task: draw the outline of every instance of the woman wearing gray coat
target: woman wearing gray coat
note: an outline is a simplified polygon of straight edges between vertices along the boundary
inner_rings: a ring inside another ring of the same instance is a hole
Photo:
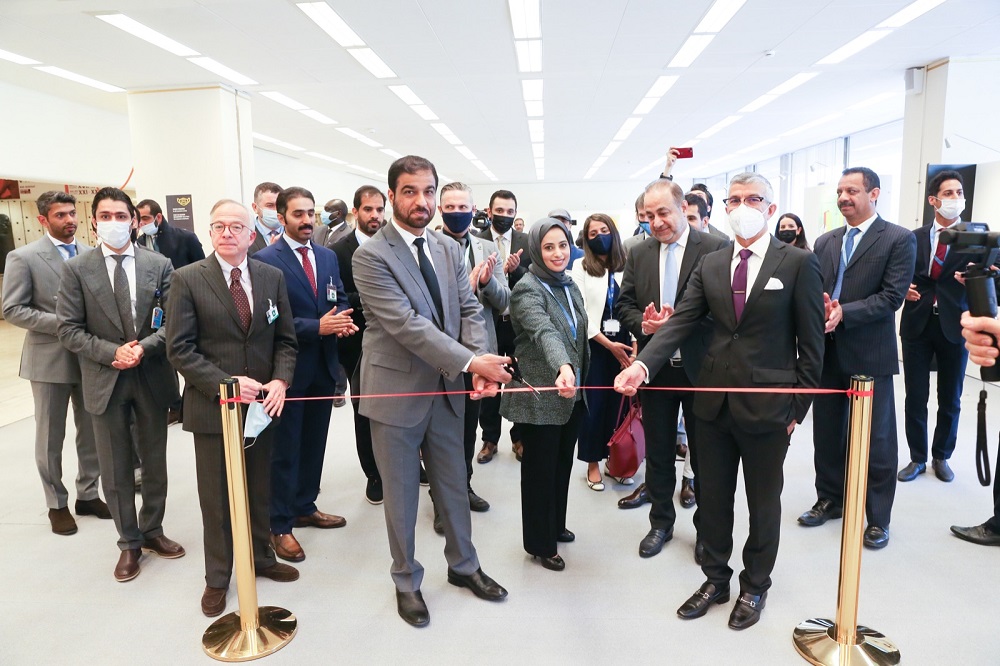
[[[523,547],[547,569],[562,571],[566,564],[557,551],[557,542],[572,542],[576,536],[566,528],[567,498],[574,451],[580,424],[585,407],[582,393],[576,389],[587,373],[590,353],[587,337],[587,318],[581,293],[568,274],[572,238],[563,223],[553,218],[547,218],[534,224],[529,235],[528,249],[531,262],[528,273],[520,280],[511,293],[510,310],[515,336],[515,354],[523,380],[535,387],[557,387],[558,391],[504,393],[501,403],[501,415],[521,425],[524,450],[521,469]],[[507,387],[516,388],[524,385],[514,381]]]

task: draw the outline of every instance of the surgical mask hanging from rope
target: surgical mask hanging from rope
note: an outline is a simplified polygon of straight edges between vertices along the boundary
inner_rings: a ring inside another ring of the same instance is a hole
[[[249,404],[244,425],[244,439],[252,439],[253,441],[244,448],[248,448],[253,445],[263,430],[271,423],[272,419],[266,412],[261,402],[254,402]]]

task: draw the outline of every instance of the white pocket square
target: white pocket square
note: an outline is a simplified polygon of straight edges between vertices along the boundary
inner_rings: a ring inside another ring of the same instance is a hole
[[[771,277],[766,284],[764,288],[766,290],[783,290],[783,283],[777,278]]]

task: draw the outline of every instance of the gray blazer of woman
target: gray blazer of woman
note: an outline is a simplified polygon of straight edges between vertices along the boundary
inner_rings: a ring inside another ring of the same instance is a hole
[[[515,353],[521,373],[525,381],[536,387],[553,387],[560,366],[570,363],[579,378],[586,378],[589,365],[590,353],[587,335],[587,317],[582,296],[576,284],[568,285],[577,319],[575,339],[565,312],[555,297],[537,277],[528,272],[511,291],[510,307],[512,324],[515,332]],[[583,399],[583,391],[578,391],[575,398],[562,398],[554,391],[542,391],[540,397],[531,392],[506,393],[502,395],[500,413],[511,422],[539,425],[562,425],[569,421],[576,400]],[[506,386],[519,389],[524,385],[513,380]]]

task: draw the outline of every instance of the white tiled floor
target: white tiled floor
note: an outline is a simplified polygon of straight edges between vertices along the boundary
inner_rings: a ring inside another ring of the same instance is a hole
[[[430,504],[421,504],[417,555],[427,569],[423,590],[433,621],[422,631],[407,626],[396,615],[382,510],[363,501],[364,480],[356,458],[349,407],[335,410],[319,506],[348,518],[347,528],[332,531],[296,530],[308,556],[298,583],[258,582],[260,604],[285,606],[299,617],[299,633],[288,647],[268,659],[268,663],[421,664],[634,664],[798,664],[790,636],[796,624],[809,617],[834,617],[841,522],[814,529],[799,528],[794,519],[814,502],[810,420],[796,431],[786,467],[784,534],[772,590],[760,625],[738,634],[725,627],[731,606],[713,608],[703,619],[685,622],[674,611],[704,579],[692,559],[691,512],[681,509],[674,539],[655,559],[639,559],[636,546],[647,529],[646,510],[620,511],[614,503],[629,490],[612,484],[603,494],[587,489],[584,464],[576,464],[570,499],[570,525],[578,540],[561,548],[568,569],[552,573],[529,561],[520,546],[519,470],[506,441],[492,464],[475,466],[474,488],[494,505],[487,514],[473,514],[475,539],[485,571],[511,591],[507,602],[492,605],[446,583],[442,539],[432,532]],[[165,522],[166,533],[186,546],[189,555],[175,562],[144,557],[141,576],[123,585],[111,577],[117,554],[112,522],[82,517],[78,534],[64,538],[50,533],[32,454],[33,420],[25,417],[1,428],[0,589],[8,611],[0,627],[0,664],[208,664],[199,640],[209,622],[198,610],[203,584],[201,533],[190,436],[175,425],[169,432],[170,493]],[[889,548],[864,554],[859,621],[881,631],[897,643],[907,664],[1000,664],[999,597],[1000,548],[977,547],[949,536],[948,525],[982,523],[992,506],[990,490],[976,483],[973,456],[975,401],[981,382],[967,381],[960,445],[953,462],[957,481],[947,486],[929,475],[899,486]],[[990,388],[991,451],[1000,425],[1000,390]],[[736,569],[746,526],[745,507],[738,501]],[[4,378],[5,391],[26,388],[28,383]],[[66,449],[67,480],[76,471],[73,453]],[[896,409],[902,424],[901,378]],[[235,586],[227,610],[236,609]],[[901,434],[901,461],[908,459]]]

